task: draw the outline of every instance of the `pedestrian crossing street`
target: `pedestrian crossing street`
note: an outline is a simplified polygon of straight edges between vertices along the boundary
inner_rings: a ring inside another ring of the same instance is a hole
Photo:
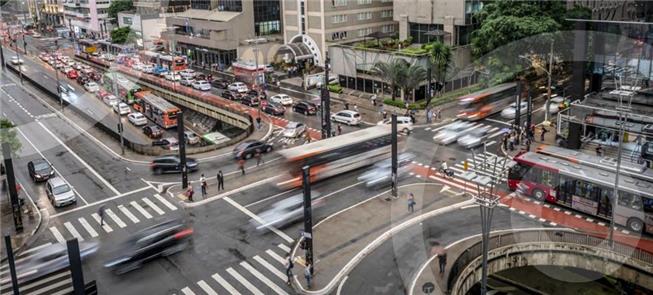
[[[505,173],[511,160],[510,158],[489,152],[480,152],[475,154],[475,158],[467,158],[458,162],[448,168],[455,170],[455,174],[460,174],[465,173],[465,161],[467,161],[468,171],[472,171],[478,174],[488,176],[493,175],[501,170],[502,166],[504,171],[500,180],[502,182],[507,182],[507,173]],[[495,163],[495,158],[498,166],[495,173],[493,167]]]
[[[44,294],[53,295],[58,295],[69,294],[73,291],[71,274],[69,269],[65,268],[54,272],[46,276],[31,280],[23,281],[19,281],[18,287],[19,285],[20,294],[27,295],[40,295]],[[10,272],[7,264],[3,264],[0,268],[0,294],[5,295],[12,294],[12,286],[10,276]],[[25,262],[34,255],[41,249],[53,244],[51,243],[46,243],[44,244],[27,250],[16,256],[16,264],[19,265],[24,262]]]
[[[287,256],[291,250],[286,244],[278,244],[276,248],[266,250],[263,252],[237,264],[215,273],[199,281],[192,285],[181,288],[181,293],[185,295],[208,294],[208,295],[225,294],[237,295],[244,294],[251,294],[258,295],[271,294],[286,295],[294,293],[286,284],[288,278],[286,274],[284,264]],[[295,263],[294,274],[303,271],[298,263]]]
[[[118,228],[122,228],[145,221],[179,209],[170,201],[158,194],[155,194],[150,197],[144,197],[139,201],[133,201],[113,207],[107,206],[104,212],[104,222],[101,226],[101,216],[96,212],[89,215],[91,216],[83,216],[73,220],[66,221],[61,225],[55,225],[48,228],[57,243],[64,243],[69,239],[76,238],[80,241],[97,238],[101,235],[109,234]]]

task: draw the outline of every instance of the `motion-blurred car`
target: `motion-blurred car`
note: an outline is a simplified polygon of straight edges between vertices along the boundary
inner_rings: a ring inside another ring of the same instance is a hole
[[[565,100],[563,97],[553,94],[550,100],[549,107],[549,113],[554,114],[566,108],[566,105]]]
[[[217,88],[222,89],[227,89],[229,82],[223,79],[213,79],[215,80],[211,81],[211,85]]]
[[[271,96],[269,99],[270,102],[278,103],[284,106],[288,106],[293,104],[293,101],[291,97],[285,94],[276,94],[278,95]]]
[[[62,178],[58,177],[54,177],[49,179],[46,184],[46,188],[45,188],[48,198],[55,207],[61,207],[70,204],[76,203],[76,197],[75,193],[70,185]]]
[[[17,56],[12,56],[11,59],[11,64],[15,65],[19,65],[24,63],[24,60],[20,58]]]
[[[511,104],[506,108],[501,111],[501,117],[509,119],[514,119],[516,115],[516,113],[517,103],[515,102]],[[522,101],[520,105],[520,116],[522,116],[526,114],[528,105],[528,102]]]
[[[194,133],[195,132],[189,131],[185,131],[184,134],[184,136],[186,143],[191,144],[196,144],[200,142],[201,138]]]
[[[464,135],[468,132],[473,128],[474,124],[469,122],[462,121],[458,121],[448,125],[443,129],[438,132],[433,138],[436,143],[443,144],[449,144],[454,142],[460,137]]]
[[[285,113],[285,109],[282,105],[275,103],[271,102],[267,102],[262,108],[262,110],[266,113],[277,116],[283,116]]]
[[[28,162],[28,170],[30,177],[35,182],[48,180],[50,177],[54,176],[55,172],[53,168],[49,162],[42,158],[39,158]]]
[[[412,133],[413,128],[413,124],[411,118],[406,116],[398,116],[397,119],[397,130],[406,134],[410,134],[411,131]],[[377,125],[389,125],[393,122],[391,122],[391,117],[386,119],[378,122]]]
[[[105,262],[104,266],[119,275],[140,268],[143,264],[156,258],[169,256],[185,249],[190,245],[193,233],[193,229],[186,225],[180,220],[174,220],[168,221],[146,228],[133,234],[116,249],[115,248],[114,257]]]
[[[258,219],[251,219],[250,224],[256,227],[257,230],[263,230],[269,227],[282,228],[300,220],[303,218],[303,195],[298,194],[273,204],[270,209],[264,211],[258,214],[257,213]],[[314,209],[321,206],[323,202],[318,199],[320,195],[318,192],[311,192],[312,204],[311,204]]]
[[[28,256],[23,260],[16,263],[16,271],[19,282],[24,282],[50,274],[69,267],[68,251],[65,244],[57,243],[45,247],[36,251],[34,254]],[[99,244],[96,242],[79,242],[80,257],[82,262],[95,253],[96,253],[99,248]],[[11,281],[7,276],[7,282]],[[4,286],[5,282],[3,279],[2,283]]]
[[[133,125],[138,126],[146,125],[148,122],[147,118],[141,113],[139,112],[133,112],[128,115],[128,121],[133,124]]]
[[[104,103],[112,107],[113,109],[113,106],[118,104],[120,101],[116,96],[112,95],[108,95],[104,97],[102,99]]]
[[[143,127],[143,133],[150,138],[154,139],[159,138],[163,135],[164,131],[159,127],[155,125],[151,125]]]
[[[360,113],[357,112],[352,110],[343,110],[331,115],[331,120],[335,122],[339,122],[344,123],[348,125],[359,125],[361,121],[361,117]]]
[[[151,164],[151,169],[154,174],[159,174],[171,172],[181,172],[181,161],[177,155],[169,155],[167,156],[161,156],[154,159]],[[186,158],[186,166],[189,172],[198,170],[199,166],[198,162],[192,158]]]
[[[391,159],[387,159],[375,164],[360,176],[358,178],[359,181],[365,182],[367,187],[371,187],[390,184],[392,179],[392,166]],[[398,154],[398,159],[397,178],[400,179],[408,175],[410,171],[410,164],[415,157],[413,154],[407,153]]]
[[[261,153],[270,153],[273,149],[272,145],[266,143],[258,140],[247,140],[237,145],[234,149],[233,154],[234,158],[239,159],[247,159],[251,158],[255,155],[257,151]]]
[[[459,138],[458,137],[457,143],[461,146],[468,149],[473,148],[479,146],[484,143],[487,139],[489,134],[490,127],[484,126],[477,129],[472,130]]]
[[[298,137],[303,134],[306,130],[306,125],[302,123],[296,122],[289,122],[285,129],[284,128],[283,135],[285,137],[294,138]]]
[[[87,82],[84,86],[85,89],[90,92],[95,92],[99,90],[99,85],[97,83],[93,82]]]

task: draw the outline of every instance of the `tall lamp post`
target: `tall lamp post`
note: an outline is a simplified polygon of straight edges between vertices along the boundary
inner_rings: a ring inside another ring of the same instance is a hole
[[[548,127],[551,123],[549,119],[550,102],[552,94],[552,88],[551,90],[552,85],[553,57],[553,51],[554,41],[552,40],[550,44],[550,48],[548,65],[548,69],[538,64],[533,62],[533,60],[526,56],[522,55],[518,57],[526,60],[534,67],[538,67],[547,74],[547,98],[545,104],[545,118],[542,124]]]
[[[261,43],[268,41],[264,38],[254,38],[256,39],[252,39],[244,40],[251,46],[253,43],[253,48],[255,56],[254,58],[255,66],[255,71],[254,88],[258,89],[259,84],[259,66],[258,61],[259,51],[258,44]]]

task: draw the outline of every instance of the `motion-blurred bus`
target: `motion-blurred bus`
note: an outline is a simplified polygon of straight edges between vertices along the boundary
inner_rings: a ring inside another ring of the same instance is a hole
[[[137,102],[134,104],[134,108],[144,114],[148,118],[158,125],[166,129],[177,126],[177,115],[180,111],[180,109],[164,99],[158,96],[153,94],[149,91],[143,91],[136,93]]]
[[[291,179],[277,184],[285,188],[302,186],[302,167],[309,165],[311,182],[315,182],[379,162],[390,157],[391,147],[391,125],[378,125],[369,128],[317,141],[277,152],[288,162],[291,173]]]
[[[500,111],[516,101],[516,89],[517,83],[513,82],[502,84],[488,88],[458,98],[461,109],[458,114],[457,117],[462,120],[473,121],[479,120],[496,113]]]

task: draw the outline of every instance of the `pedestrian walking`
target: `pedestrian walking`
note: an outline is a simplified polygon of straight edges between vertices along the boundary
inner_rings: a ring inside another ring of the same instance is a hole
[[[192,185],[192,184],[189,183],[188,186],[186,193],[187,197],[190,202],[193,202],[193,198],[194,192]]]
[[[342,128],[340,124],[338,124],[337,127],[337,135],[341,135],[342,133]]]
[[[292,260],[292,256],[288,255],[286,258],[285,267],[286,267],[287,283],[289,285],[291,285],[291,279],[293,276],[292,269],[294,268],[294,264]]]
[[[432,110],[430,109],[429,108],[426,112],[426,123],[429,124],[431,123],[432,115]]]
[[[100,224],[102,227],[104,222],[105,208],[106,208],[105,205],[101,205],[98,210],[98,214],[100,218]]]
[[[372,94],[371,101],[374,107],[375,106],[378,104],[376,102],[377,96],[375,93],[373,96]]]
[[[596,150],[596,155],[600,157],[603,155],[603,149],[601,144],[600,144],[596,147],[595,152]]]
[[[261,127],[261,118],[259,115],[256,119],[256,127],[258,131]],[[259,111],[260,113],[260,108]]]
[[[307,282],[307,289],[311,289],[312,287],[312,270],[311,272],[312,265],[309,263],[308,263],[305,268],[304,272],[304,276]]]
[[[310,143],[311,142],[311,138],[308,132],[305,132],[306,142],[306,143]]]
[[[386,120],[387,118],[387,113],[385,110],[381,113],[383,114],[383,119]]]
[[[201,185],[201,189],[202,197],[206,197],[207,193],[207,181],[204,175],[205,174],[201,174],[200,181]]]
[[[438,255],[439,268],[440,274],[443,274],[445,270],[447,260],[447,256],[446,252],[442,252],[442,253]]]
[[[514,151],[515,140],[514,133],[511,133],[508,140],[508,148],[510,151]]]
[[[438,108],[437,111],[436,116],[438,120],[441,119],[441,109]]]
[[[220,169],[217,175],[218,189],[219,192],[221,189],[224,190],[224,178],[223,174],[221,170]]]
[[[503,150],[507,150],[508,148],[508,134],[504,134],[502,138],[502,142]]]
[[[540,139],[542,141],[544,141],[545,137],[545,135],[548,131],[549,130],[545,129],[544,125],[541,129],[543,130],[541,130]]]
[[[355,112],[358,112],[358,108],[356,104],[354,104],[353,108]]]
[[[414,212],[414,205],[416,204],[414,196],[412,192],[408,194],[408,211],[412,213]]]
[[[238,162],[239,168],[241,171],[241,175],[245,175],[245,160],[241,158]]]
[[[256,152],[255,156],[257,160],[257,167],[259,166],[262,161],[262,155],[260,150],[256,150]]]
[[[349,103],[347,102],[344,103],[345,110],[349,110]]]

